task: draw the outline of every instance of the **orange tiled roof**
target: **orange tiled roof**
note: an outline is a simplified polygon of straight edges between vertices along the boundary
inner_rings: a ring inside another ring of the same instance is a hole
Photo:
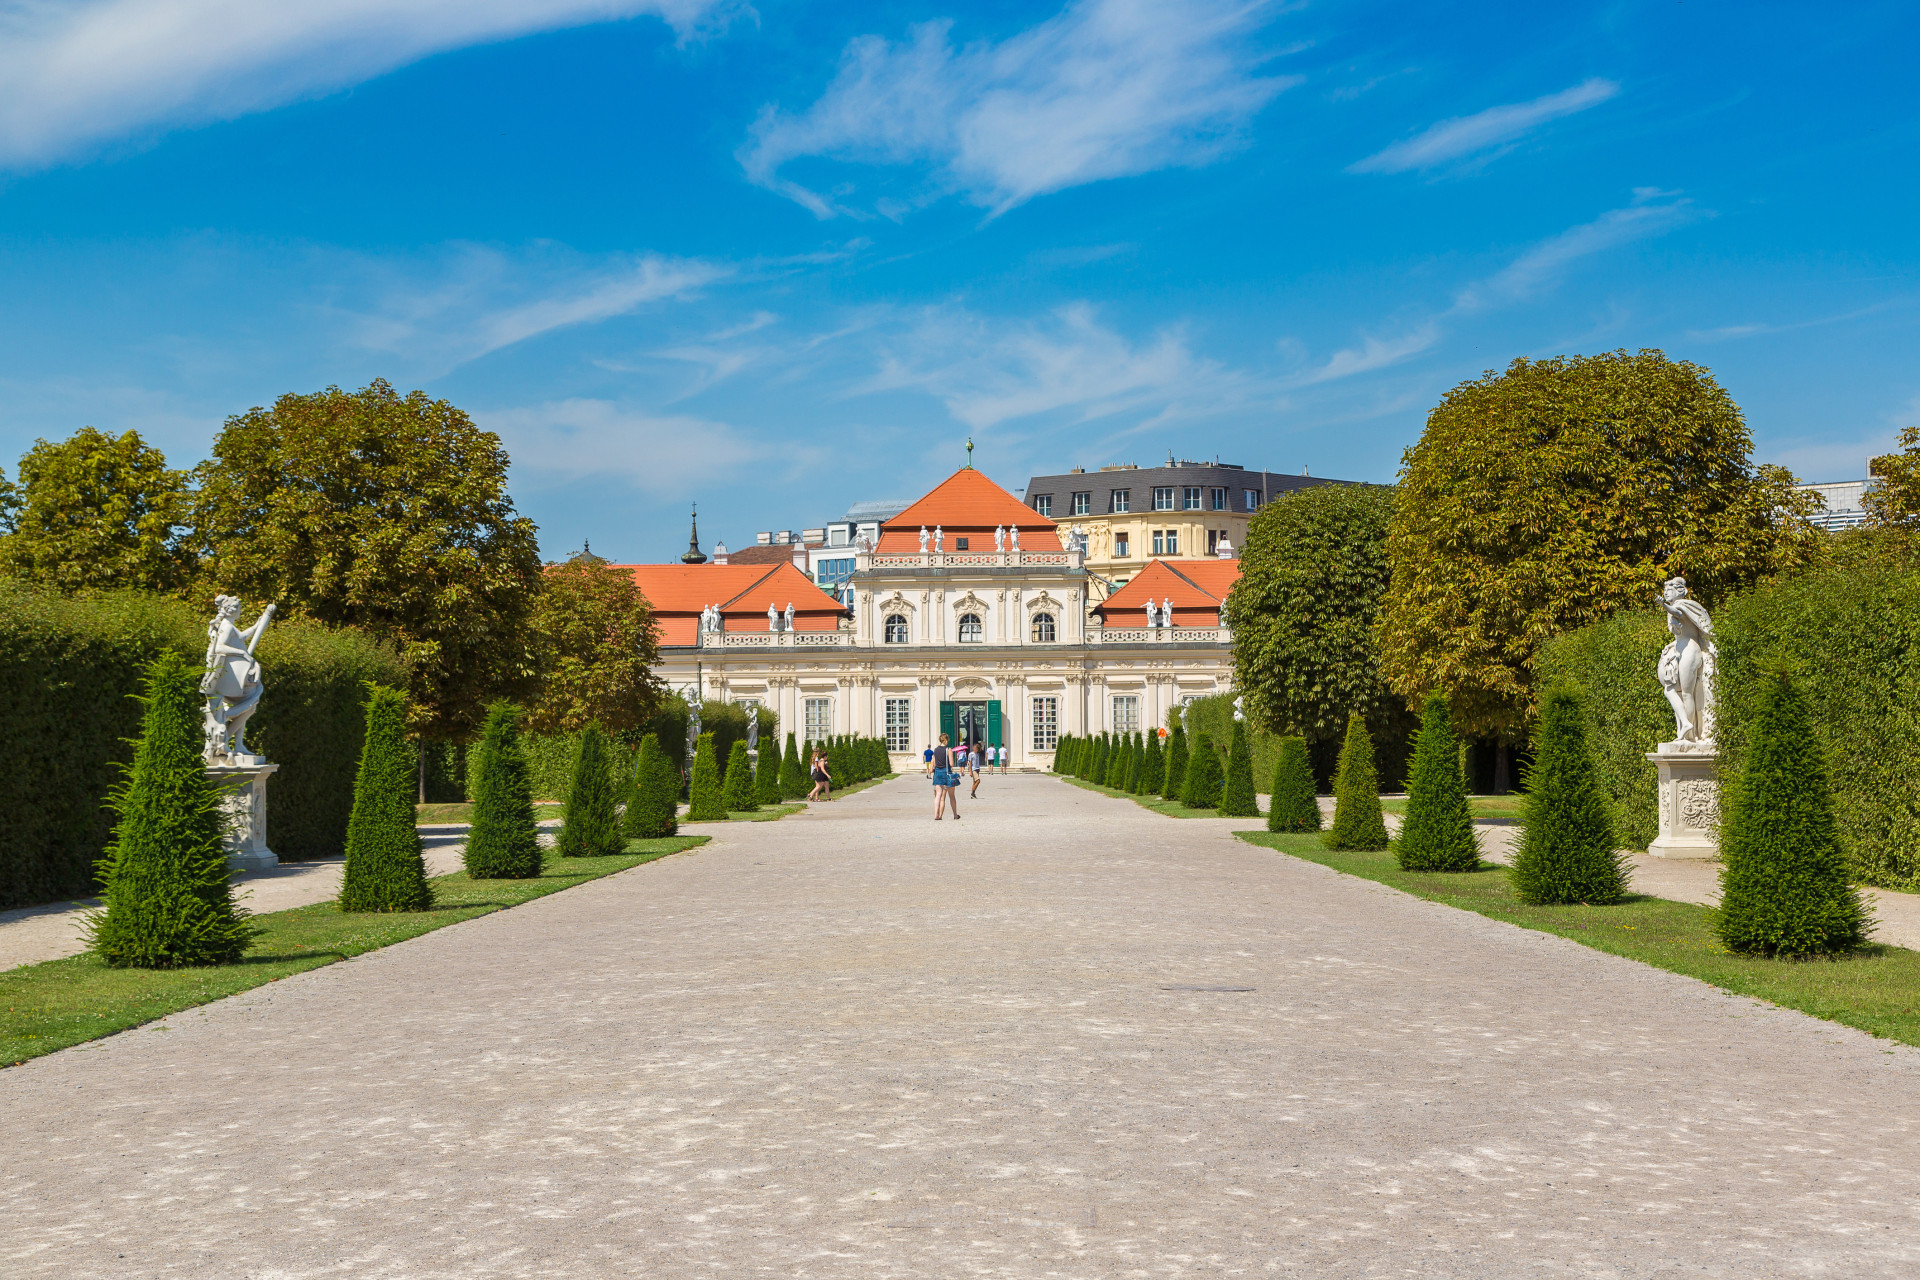
[[[615,567],[629,572],[656,612],[663,646],[696,644],[700,611],[710,605],[719,605],[729,631],[767,630],[766,610],[770,604],[782,615],[789,601],[795,606],[795,631],[834,631],[847,610],[788,561],[779,564],[713,565],[620,565]]]
[[[946,550],[953,551],[952,535],[959,534],[972,539],[984,534],[990,541],[970,547],[971,551],[992,550],[991,533],[998,526],[1014,526],[1020,530],[1023,551],[1058,551],[1062,549],[1053,520],[1038,514],[978,470],[964,467],[899,514],[882,524],[878,550],[889,552],[917,552],[919,528],[941,528],[947,536]]]
[[[1241,569],[1238,559],[1216,559],[1152,560],[1119,590],[1092,609],[1101,616],[1105,625],[1119,627],[1143,627],[1147,624],[1146,605],[1148,601],[1172,600],[1175,626],[1218,627],[1221,607]]]

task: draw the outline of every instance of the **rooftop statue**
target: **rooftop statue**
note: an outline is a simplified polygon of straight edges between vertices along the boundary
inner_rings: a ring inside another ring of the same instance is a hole
[[[1714,745],[1713,694],[1715,659],[1711,618],[1703,606],[1689,597],[1685,578],[1675,577],[1666,583],[1660,599],[1673,640],[1664,647],[1657,666],[1660,683],[1677,719],[1675,740],[1660,749],[1712,753]]]
[[[206,672],[199,688],[207,698],[204,727],[206,761],[216,764],[260,762],[249,753],[244,741],[244,725],[257,706],[263,690],[260,665],[253,653],[276,608],[269,603],[252,626],[243,630],[236,623],[242,607],[239,598],[222,595],[216,598],[216,613],[208,628],[208,644],[205,660]]]

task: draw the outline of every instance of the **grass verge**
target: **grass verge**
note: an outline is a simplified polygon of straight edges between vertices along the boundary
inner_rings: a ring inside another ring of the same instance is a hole
[[[1317,836],[1236,831],[1240,839],[1386,885],[1421,898],[1563,937],[1587,946],[1701,980],[1725,991],[1762,1000],[1910,1045],[1920,1045],[1920,951],[1876,944],[1839,958],[1794,962],[1750,957],[1726,952],[1713,931],[1713,909],[1639,895],[1615,906],[1533,906],[1522,902],[1513,894],[1507,869],[1483,862],[1481,870],[1465,873],[1412,873],[1401,870],[1391,852],[1330,851]]]
[[[1469,810],[1473,817],[1513,820],[1519,820],[1523,796],[1515,794],[1497,796],[1485,795],[1468,796]],[[1406,797],[1382,797],[1381,803],[1384,813],[1404,814],[1408,801]]]
[[[626,853],[592,858],[562,858],[549,852],[542,876],[527,880],[472,880],[463,872],[434,878],[435,908],[417,913],[342,913],[333,901],[255,916],[252,923],[265,930],[238,964],[166,970],[112,969],[89,953],[0,972],[0,1064],[9,1065],[124,1030],[300,972],[340,961],[453,924],[504,909],[706,843],[709,837],[696,835],[629,841]]]
[[[1177,801],[1168,801],[1156,796],[1144,796],[1136,795],[1114,788],[1063,775],[1053,775],[1073,786],[1117,798],[1127,799],[1154,812],[1177,818],[1215,818],[1220,816],[1216,808],[1189,808]],[[1257,820],[1249,817],[1247,821]]]

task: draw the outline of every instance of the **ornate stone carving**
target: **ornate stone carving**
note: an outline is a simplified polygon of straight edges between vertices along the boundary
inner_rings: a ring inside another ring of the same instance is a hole
[[[1676,577],[1666,583],[1659,601],[1674,639],[1661,651],[1657,675],[1676,717],[1676,736],[1672,742],[1659,744],[1663,753],[1713,752],[1713,684],[1716,660],[1711,619],[1704,607],[1689,597],[1685,579]]]
[[[238,624],[242,603],[235,597],[223,595],[216,598],[216,613],[209,625],[204,675],[199,688],[207,699],[204,718],[204,756],[209,764],[234,765],[263,765],[265,758],[249,753],[244,742],[245,723],[257,707],[264,688],[261,667],[253,653],[276,608],[269,603],[251,627],[242,630]]]

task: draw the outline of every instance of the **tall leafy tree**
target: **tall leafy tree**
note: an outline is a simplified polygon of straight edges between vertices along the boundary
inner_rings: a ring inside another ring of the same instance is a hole
[[[189,516],[188,473],[169,468],[162,452],[145,444],[135,431],[113,436],[88,426],[61,443],[39,440],[20,461],[20,486],[12,498],[11,531],[0,539],[0,570],[68,592],[84,589],[133,588],[172,593],[187,586],[196,565],[184,528]]]
[[[1751,464],[1751,437],[1738,407],[1706,370],[1652,351],[1525,360],[1452,389],[1432,412],[1419,442],[1405,453],[1387,544],[1391,578],[1379,630],[1382,668],[1392,688],[1411,701],[1436,691],[1448,694],[1462,732],[1511,738],[1532,714],[1535,654],[1542,640],[1653,599],[1665,577],[1685,576],[1695,597],[1711,602],[1761,577],[1806,561],[1819,544],[1807,517],[1815,503],[1782,468]]]
[[[651,606],[628,573],[615,568],[585,550],[559,565],[548,566],[529,618],[540,688],[529,709],[528,728],[537,734],[572,733],[595,721],[616,738],[647,723],[661,701],[662,685],[652,671],[658,660],[658,630]]]
[[[1869,521],[1873,525],[1911,530],[1920,529],[1920,426],[1907,426],[1899,435],[1900,452],[1871,458],[1868,471],[1878,481],[1868,489],[1864,499]]]
[[[464,737],[496,697],[526,695],[537,676],[525,625],[542,583],[535,524],[516,514],[506,488],[508,458],[496,435],[478,429],[459,408],[416,391],[403,396],[382,380],[355,393],[334,387],[309,395],[292,394],[228,419],[200,470],[194,522],[213,586],[338,626],[352,625],[394,642],[409,666],[412,726],[428,738]]]
[[[1247,713],[1273,733],[1323,741],[1342,736],[1350,713],[1360,712],[1378,735],[1404,729],[1405,704],[1391,691],[1382,672],[1376,633],[1390,578],[1386,541],[1395,501],[1394,489],[1381,486],[1327,484],[1301,490],[1272,502],[1253,519],[1240,557],[1241,571],[1226,604],[1234,629],[1235,685],[1245,696]]]

